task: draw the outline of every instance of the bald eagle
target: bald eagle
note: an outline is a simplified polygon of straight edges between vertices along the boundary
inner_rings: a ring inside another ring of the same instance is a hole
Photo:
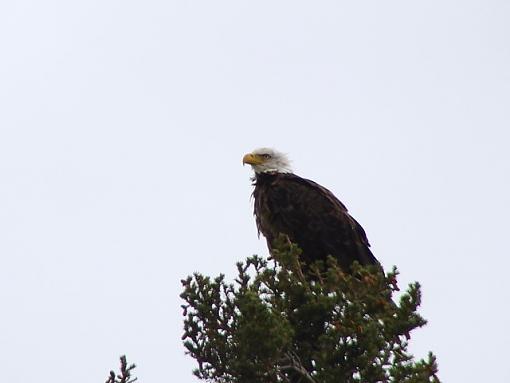
[[[361,265],[380,265],[370,250],[370,244],[362,227],[348,212],[347,208],[329,190],[310,180],[302,178],[292,173],[289,161],[285,154],[269,148],[257,149],[243,157],[243,164],[250,164],[255,173],[253,197],[254,201],[254,213],[259,234],[262,233],[266,238],[270,253],[272,253],[275,239],[282,234],[302,249],[301,261],[306,265],[317,260],[326,260],[328,255],[334,256],[343,271],[350,272],[352,263],[357,260]]]

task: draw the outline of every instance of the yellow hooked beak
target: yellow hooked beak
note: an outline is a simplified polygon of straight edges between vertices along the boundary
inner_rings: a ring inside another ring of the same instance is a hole
[[[256,154],[248,153],[250,154],[246,154],[243,158],[243,165],[246,164],[255,165],[259,165],[265,162],[262,156]]]

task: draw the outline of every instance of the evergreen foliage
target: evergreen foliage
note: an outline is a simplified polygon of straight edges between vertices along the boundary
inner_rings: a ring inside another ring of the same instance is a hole
[[[439,382],[435,357],[431,352],[425,360],[416,361],[407,349],[411,331],[427,323],[417,312],[420,301],[420,287],[418,283],[411,284],[395,304],[392,298],[398,289],[396,281],[396,268],[385,276],[374,267],[353,266],[353,274],[344,274],[331,257],[326,264],[318,262],[307,268],[305,275],[299,261],[300,249],[296,246],[281,240],[273,255],[274,261],[254,256],[237,265],[238,275],[234,283],[227,283],[223,275],[213,279],[197,273],[183,281],[184,334],[183,339],[186,350],[199,364],[194,373],[200,379],[221,383],[265,383],[288,382],[298,383],[379,382]]]
[[[136,368],[135,364],[128,365],[127,360],[125,355],[120,357],[120,371],[117,375],[113,370],[110,373],[108,378],[105,383],[133,383],[137,381],[137,378],[131,375],[132,371]]]

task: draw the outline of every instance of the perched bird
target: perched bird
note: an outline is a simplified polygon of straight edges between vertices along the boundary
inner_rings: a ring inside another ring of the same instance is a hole
[[[275,240],[282,234],[302,249],[301,260],[306,265],[317,260],[326,260],[328,255],[333,256],[344,271],[349,272],[353,262],[357,261],[362,265],[380,265],[370,250],[370,245],[364,230],[358,222],[349,214],[347,209],[329,190],[310,180],[302,178],[292,173],[287,155],[270,148],[261,148],[243,156],[243,164],[250,164],[255,173],[254,180],[254,213],[259,234],[261,233],[266,237],[269,250],[271,254]]]

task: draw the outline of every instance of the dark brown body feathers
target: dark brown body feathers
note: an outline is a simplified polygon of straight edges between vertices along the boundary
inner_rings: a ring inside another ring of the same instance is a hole
[[[306,264],[319,260],[325,260],[329,254],[337,259],[339,265],[345,271],[349,271],[352,263],[357,260],[361,265],[380,264],[369,249],[370,245],[364,230],[355,219],[350,216],[347,209],[330,191],[314,182],[289,173],[273,173],[258,173],[255,178],[254,201],[254,210],[258,231],[266,237],[270,252],[274,241],[280,234],[286,235],[290,241],[298,245],[303,251],[301,260]]]

